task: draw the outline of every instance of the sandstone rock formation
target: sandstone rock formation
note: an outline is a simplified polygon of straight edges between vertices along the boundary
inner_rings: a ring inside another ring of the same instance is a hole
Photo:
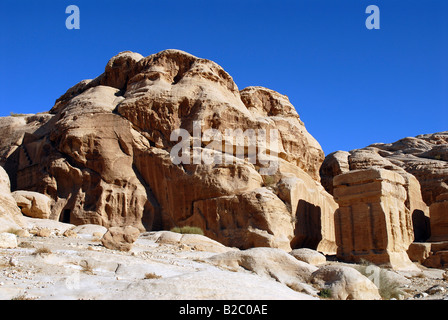
[[[349,152],[338,151],[328,155],[325,160],[320,170],[323,185],[328,191],[332,192],[332,179],[337,175],[352,170],[372,168],[373,167],[386,169],[395,171],[401,174],[405,172],[409,173],[416,177],[420,184],[423,200],[428,206],[435,202],[438,195],[448,192],[448,131],[436,133],[420,135],[416,137],[408,137],[393,143],[376,143],[362,149],[353,150]]]
[[[299,249],[295,249],[290,252],[291,255],[295,258],[299,260],[316,266],[325,264],[327,261],[325,255],[322,254],[314,250],[307,248],[301,248]]]
[[[0,248],[5,249],[12,249],[17,247],[18,245],[18,243],[16,235],[9,233],[0,233]]]
[[[208,259],[213,263],[220,266],[225,266],[236,272],[240,267],[246,270],[250,270],[259,275],[269,279],[273,278],[281,283],[285,284],[297,291],[309,294],[316,294],[315,290],[307,283],[311,281],[311,274],[316,271],[317,267],[296,259],[282,250],[271,248],[255,248],[242,251],[231,251],[214,256]]]
[[[204,251],[210,252],[221,253],[229,251],[236,250],[235,248],[230,248],[225,246],[220,243],[209,238],[205,236],[197,234],[181,234],[168,231],[158,231],[154,232],[148,232],[141,235],[141,238],[151,240],[161,245],[165,244],[172,245],[176,245],[185,250]]]
[[[324,161],[320,170],[322,183],[326,190],[333,194],[333,177],[354,170],[374,168],[380,168],[389,170],[399,173],[406,181],[407,198],[406,205],[412,213],[415,241],[426,241],[431,236],[429,206],[436,201],[436,197],[448,191],[448,164],[447,160],[448,148],[448,132],[440,132],[438,133],[421,135],[416,137],[408,137],[391,144],[376,143],[362,149],[353,150],[349,152],[338,151],[328,155]]]
[[[130,251],[134,243],[140,235],[140,233],[138,229],[134,227],[130,226],[124,227],[113,227],[109,228],[102,238],[101,243],[107,248],[113,250],[126,251]]]
[[[250,87],[240,91],[229,74],[215,63],[177,50],[166,50],[145,58],[137,53],[123,52],[109,60],[103,74],[92,80],[81,81],[58,99],[49,113],[0,119],[0,133],[8,138],[0,142],[0,163],[8,172],[12,181],[12,189],[37,192],[52,198],[51,219],[76,224],[98,224],[106,227],[133,226],[141,230],[169,230],[175,226],[193,225],[201,227],[206,235],[227,245],[242,248],[269,246],[289,250],[296,247],[309,247],[327,253],[335,253],[333,214],[338,206],[320,184],[319,169],[325,156],[319,144],[308,132],[287,97],[271,90],[259,87]],[[176,153],[184,162],[173,161],[173,152],[180,142],[192,152],[188,155]],[[252,133],[267,137],[264,144],[258,144],[254,155],[251,143]],[[189,135],[185,140],[173,135],[179,128]],[[205,154],[222,161],[207,162]],[[272,175],[269,171],[273,163],[279,167]],[[215,134],[225,137],[216,143]],[[249,134],[243,136],[235,134],[239,130]],[[280,139],[275,143],[276,131]],[[227,135],[230,129],[234,134]]]
[[[312,281],[317,284],[323,289],[328,289],[332,298],[340,300],[380,300],[381,298],[378,289],[373,282],[353,268],[344,266],[334,265],[322,266],[312,274]]]
[[[367,170],[357,170],[334,177],[334,196],[340,207],[335,215],[336,232],[339,258],[346,261],[359,262],[366,260],[378,264],[389,264],[395,269],[416,269],[407,256],[407,251],[414,238],[411,213],[405,205],[407,197],[405,186],[405,180],[398,174],[388,170],[380,169],[371,169]]]
[[[430,207],[430,212],[431,236],[430,241],[448,241],[448,193],[439,195],[436,199],[436,203],[435,201]]]
[[[10,183],[8,175],[2,167],[0,167],[0,232],[4,232],[8,231],[12,229],[20,229],[24,226],[24,222],[23,217],[10,191]]]
[[[21,209],[22,213],[27,216],[34,218],[49,219],[51,214],[52,199],[45,195],[34,192],[26,191],[16,191],[12,193],[13,198],[15,199],[17,204]]]

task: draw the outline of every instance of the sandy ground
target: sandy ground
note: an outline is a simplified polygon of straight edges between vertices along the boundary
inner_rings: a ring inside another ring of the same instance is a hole
[[[184,246],[168,245],[159,245],[150,240],[140,239],[135,243],[132,250],[126,253],[110,250],[103,247],[98,240],[87,237],[77,239],[60,237],[56,238],[32,237],[21,239],[18,249],[0,249],[0,299],[5,300],[15,299],[66,300],[128,300],[208,300],[212,299],[267,300],[316,299],[310,296],[296,292],[274,280],[264,278],[249,272],[227,270],[207,263],[205,259],[218,253],[192,250]]]

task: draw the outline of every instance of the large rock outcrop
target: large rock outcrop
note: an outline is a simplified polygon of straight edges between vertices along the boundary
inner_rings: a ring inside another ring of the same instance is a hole
[[[334,180],[334,190],[335,198],[340,207],[335,215],[338,251],[337,255],[342,261],[360,262],[364,260],[379,264],[389,264],[395,269],[416,269],[407,255],[407,251],[414,238],[411,213],[404,203],[407,197],[404,179],[397,173],[382,169],[369,169],[367,170],[357,170],[337,176]]]
[[[436,199],[436,203],[435,201],[430,207],[430,212],[431,220],[430,218],[431,228],[431,236],[430,241],[448,241],[448,193],[439,195]]]
[[[0,233],[9,231],[12,229],[21,229],[25,224],[22,214],[13,197],[11,193],[10,180],[8,175],[4,169],[0,165]]]
[[[448,131],[438,133],[421,135],[414,137],[408,137],[390,144],[379,143],[373,144],[365,148],[348,151],[338,151],[327,155],[320,169],[322,184],[329,193],[333,194],[333,179],[338,175],[352,171],[374,168],[385,169],[399,173],[405,180],[405,187],[407,191],[406,207],[412,212],[415,241],[427,241],[431,235],[429,206],[436,202],[437,197],[448,192]]]
[[[423,200],[428,206],[435,202],[438,195],[448,192],[448,131],[436,133],[420,135],[416,137],[408,137],[392,143],[376,143],[362,149],[358,149],[347,152],[343,151],[338,151],[328,155],[325,160],[320,170],[323,185],[331,194],[333,186],[332,181],[334,177],[342,173],[352,170],[375,168],[381,168],[395,171],[405,176],[406,172],[416,177],[421,186],[421,191]]]
[[[214,62],[176,50],[167,50],[147,57],[131,52],[120,53],[108,62],[104,73],[95,79],[81,81],[58,99],[49,113],[0,119],[0,134],[9,136],[0,142],[0,163],[11,176],[13,190],[25,190],[41,193],[53,199],[50,218],[74,224],[98,224],[106,227],[133,226],[143,230],[164,230],[175,226],[194,225],[202,227],[206,235],[227,245],[243,248],[267,246],[289,250],[293,247],[307,246],[328,253],[335,252],[333,217],[337,205],[320,184],[319,169],[325,156],[318,142],[310,135],[286,96],[265,88],[250,87],[240,91],[229,74]]]

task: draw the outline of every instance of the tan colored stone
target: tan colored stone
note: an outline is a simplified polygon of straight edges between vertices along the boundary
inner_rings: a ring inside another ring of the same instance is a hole
[[[317,251],[310,249],[306,248],[302,248],[300,249],[295,249],[290,252],[291,255],[295,258],[299,260],[316,266],[321,265],[326,263],[326,256]]]
[[[224,246],[224,245],[205,236],[197,234],[183,234],[167,231],[159,231],[155,232],[151,232],[145,233],[141,235],[142,238],[152,240],[161,245],[165,244],[174,245],[198,251],[203,251],[219,253],[230,251],[235,249]]]
[[[431,254],[431,244],[429,243],[421,243],[413,242],[409,247],[407,251],[407,253],[411,261],[421,263],[428,258]]]
[[[323,187],[331,194],[333,194],[333,179],[337,176],[350,171],[349,163],[349,159],[350,153],[345,151],[336,151],[326,156],[324,160],[320,169],[321,182]]]
[[[113,250],[126,251],[130,251],[134,243],[138,238],[141,232],[137,228],[130,226],[124,227],[112,227],[108,229],[108,232],[106,232],[100,242],[107,248]]]
[[[430,241],[443,241],[448,240],[448,193],[446,194],[442,194],[437,197],[437,201],[430,205],[430,210],[431,237]]]
[[[280,248],[290,252],[291,249],[290,244],[293,234],[293,225],[291,221],[291,215],[286,206],[273,192],[265,188],[260,188],[233,196],[226,196],[194,202],[194,208],[193,215],[186,221],[186,225],[195,225],[200,227],[204,230],[206,235],[217,240],[227,246],[246,249],[256,247],[269,247]]]
[[[378,289],[372,281],[353,268],[344,266],[334,265],[322,266],[312,274],[312,281],[323,289],[329,289],[331,293],[331,298],[339,300],[382,300]]]
[[[421,187],[419,182],[413,175],[409,174],[401,174],[405,179],[405,188],[407,191],[407,198],[405,203],[406,207],[410,210],[412,216],[412,220],[414,235],[414,241],[421,242],[427,241],[431,235],[430,216],[430,209],[422,199]]]
[[[39,193],[27,191],[16,191],[12,193],[12,195],[16,201],[18,206],[20,207],[23,214],[29,217],[36,218],[45,219],[49,219],[51,214],[51,208],[53,200],[47,196]]]
[[[4,232],[13,229],[21,229],[25,225],[22,214],[16,202],[12,196],[10,190],[10,182],[9,177],[5,170],[0,165],[0,232]]]
[[[379,143],[373,144],[365,148],[350,151],[348,157],[336,157],[332,154],[328,155],[321,169],[321,173],[323,182],[329,181],[337,175],[342,173],[339,168],[349,168],[349,170],[356,170],[372,168],[380,168],[395,171],[401,174],[408,173],[416,177],[421,186],[421,191],[423,200],[428,206],[435,202],[438,195],[448,192],[448,131],[436,133],[420,135],[416,137],[408,137],[397,141],[393,143]],[[324,183],[326,189],[332,192],[327,183]]]
[[[24,229],[20,229],[14,232],[14,235],[15,233],[17,237],[26,238],[30,237],[31,236],[29,232],[27,231],[29,230]]]
[[[49,114],[0,119],[0,133],[10,134],[10,138],[0,143],[0,160],[12,175],[14,190],[27,190],[44,194],[54,201],[49,219],[77,225],[95,224],[107,227],[131,225],[141,230],[169,230],[173,227],[189,225],[202,227],[207,236],[226,245],[248,248],[254,246],[270,246],[291,251],[291,241],[294,246],[311,246],[325,252],[335,251],[332,217],[337,206],[332,198],[319,184],[319,168],[325,156],[319,144],[307,131],[287,96],[262,87],[250,87],[240,91],[228,72],[212,61],[199,58],[179,50],[166,50],[144,58],[137,53],[123,52],[108,61],[103,74],[92,80],[85,80],[74,86],[58,99]],[[259,158],[255,162],[249,159],[249,147],[231,136],[226,138],[221,145],[215,145],[212,140],[194,138],[193,121],[201,122],[200,136],[212,129],[224,134],[230,130],[279,131],[278,147],[270,143],[257,149],[258,153],[271,160],[282,161],[281,173],[276,176],[274,185],[269,186],[269,177],[265,175],[266,164]],[[185,129],[190,135],[196,151],[205,152],[225,160],[222,164],[174,164],[170,152],[179,141],[171,141],[171,134],[177,129]],[[287,173],[300,180],[284,185],[281,191],[276,185]],[[308,226],[317,222],[315,226],[308,232]]]
[[[405,205],[405,201],[407,197],[404,178],[398,174],[391,171],[380,169],[372,169],[368,170],[357,170],[335,177],[334,182],[334,189],[335,199],[340,207],[335,215],[336,235],[338,250],[337,256],[342,260],[357,262],[364,260],[377,264],[389,264],[395,269],[415,269],[406,252],[414,239],[411,216]]]
[[[67,229],[69,230],[66,230],[63,234],[64,237],[73,238],[77,238],[78,236],[76,232],[72,229]]]
[[[295,288],[296,291],[302,291],[312,294],[314,290],[307,283],[310,281],[312,273],[316,271],[317,267],[296,259],[282,250],[271,248],[255,248],[241,251],[231,251],[214,256],[207,260],[219,266],[226,267],[236,270],[240,267],[246,270],[249,270],[261,276],[268,278],[273,278],[278,281],[291,287]]]
[[[75,227],[72,229],[76,234],[81,235],[88,235],[93,236],[97,235],[101,238],[108,230],[108,229],[104,227],[99,225],[85,224],[84,225],[80,225]]]

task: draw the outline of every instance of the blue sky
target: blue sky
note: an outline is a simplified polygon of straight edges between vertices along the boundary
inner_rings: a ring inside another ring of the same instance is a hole
[[[138,52],[145,56],[167,49],[181,49],[197,56],[215,61],[231,74],[240,89],[254,85],[267,87],[288,96],[310,132],[321,144],[326,154],[338,150],[350,150],[363,147],[376,142],[393,142],[403,137],[448,130],[448,0],[293,0],[266,1],[262,0],[195,0],[191,1],[133,0],[124,1],[108,0],[46,0],[42,1],[2,0],[0,7],[0,58],[2,70],[0,80],[0,117],[11,113],[35,113],[49,110],[57,99],[70,87],[82,80],[96,77],[103,72],[107,61],[117,53],[127,50]],[[66,7],[73,4],[80,8],[81,30],[69,30],[65,27]],[[376,5],[380,8],[381,30],[368,30],[364,24],[368,16],[365,12],[367,5]]]

